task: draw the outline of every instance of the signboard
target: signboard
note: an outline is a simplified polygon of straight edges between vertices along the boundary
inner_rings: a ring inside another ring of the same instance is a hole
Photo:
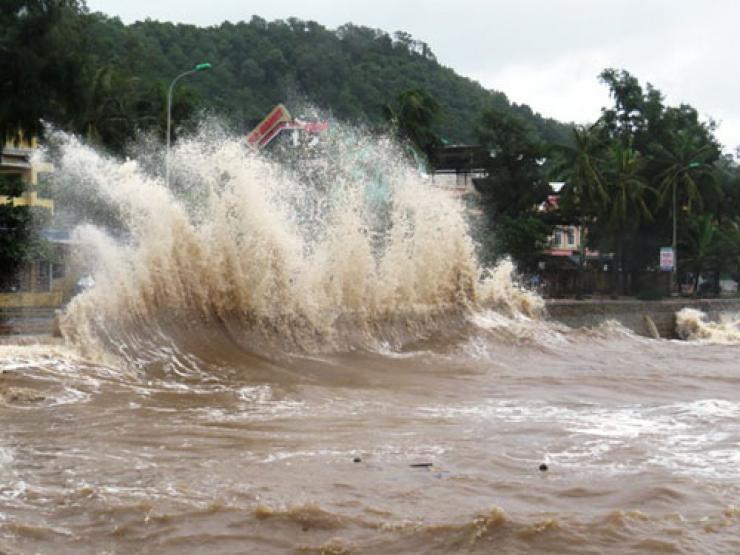
[[[280,103],[247,135],[247,143],[253,147],[259,149],[265,146],[278,134],[285,124],[291,120],[291,116],[285,107]]]
[[[660,267],[661,271],[672,271],[674,267],[674,253],[672,247],[660,247]]]
[[[247,135],[247,144],[252,147],[259,150],[265,147],[284,130],[297,130],[305,132],[309,134],[318,134],[326,132],[329,128],[329,123],[324,121],[308,122],[297,119],[293,120],[287,109],[282,104],[278,104],[260,123]]]

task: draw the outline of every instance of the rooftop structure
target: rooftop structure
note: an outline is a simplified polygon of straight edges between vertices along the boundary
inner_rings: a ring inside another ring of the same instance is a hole
[[[436,151],[432,174],[435,185],[452,191],[459,195],[475,192],[473,180],[485,177],[487,162],[491,154],[479,145],[446,145],[440,149]]]

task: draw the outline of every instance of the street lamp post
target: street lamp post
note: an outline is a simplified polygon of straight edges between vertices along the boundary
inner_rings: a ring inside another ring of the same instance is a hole
[[[193,69],[183,72],[175,77],[170,84],[167,97],[167,119],[166,142],[166,153],[165,160],[166,172],[165,181],[167,186],[169,186],[169,162],[171,138],[171,114],[172,96],[175,84],[180,79],[188,75],[198,72],[211,69],[213,66],[209,63],[201,63],[196,65]]]

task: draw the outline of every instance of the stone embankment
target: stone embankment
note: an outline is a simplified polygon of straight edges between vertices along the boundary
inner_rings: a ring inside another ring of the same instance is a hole
[[[676,338],[675,314],[683,308],[693,308],[704,312],[710,320],[717,320],[721,313],[740,314],[740,298],[712,299],[691,299],[677,298],[657,301],[641,301],[634,299],[563,300],[557,299],[547,301],[547,318],[561,322],[571,327],[593,327],[611,319],[640,335],[651,337],[655,334],[650,325],[651,320],[660,336],[666,338]]]
[[[634,299],[611,300],[607,299],[573,300],[547,300],[547,319],[561,322],[571,327],[592,327],[612,319],[638,334],[649,337],[655,336],[655,331],[663,338],[675,338],[675,314],[683,308],[694,308],[706,313],[710,320],[717,320],[721,313],[740,314],[740,298],[724,299],[670,299],[658,301],[641,301]],[[0,335],[52,335],[55,329],[55,313],[54,309],[36,308],[12,309],[0,307]],[[654,323],[656,330],[651,329],[650,321]]]

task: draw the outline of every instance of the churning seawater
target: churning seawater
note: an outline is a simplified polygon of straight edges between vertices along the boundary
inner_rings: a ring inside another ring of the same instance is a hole
[[[112,226],[82,225],[76,233],[81,268],[94,277],[94,285],[71,301],[63,317],[64,341],[0,345],[0,552],[19,553],[740,553],[740,379],[736,322],[709,324],[691,312],[678,318],[685,341],[646,340],[614,324],[576,331],[547,321],[539,298],[516,285],[508,262],[488,272],[478,266],[462,207],[409,169],[392,143],[346,131],[289,165],[247,154],[241,143],[226,136],[199,136],[181,144],[172,157],[176,184],[168,188],[139,161],[116,162],[67,137],[55,157],[57,174],[111,212]]]

